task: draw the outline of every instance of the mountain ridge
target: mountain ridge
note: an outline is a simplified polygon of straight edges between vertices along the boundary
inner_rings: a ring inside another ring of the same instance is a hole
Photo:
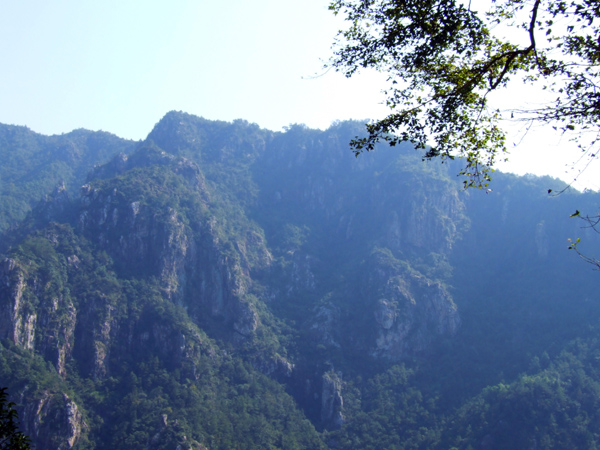
[[[554,361],[532,371],[558,370],[572,340],[590,338],[578,327],[593,326],[600,310],[594,303],[594,279],[567,262],[565,245],[553,237],[579,231],[575,223],[552,215],[572,207],[572,198],[591,209],[596,199],[590,194],[550,199],[539,194],[547,181],[500,175],[491,195],[463,191],[448,165],[426,163],[407,145],[354,158],[346,143],[362,129],[357,122],[341,122],[322,132],[297,125],[277,134],[245,122],[214,122],[173,111],[158,122],[145,141],[135,144],[118,140],[111,160],[92,164],[86,177],[69,172],[82,186],[77,195],[64,183],[30,212],[2,258],[0,297],[1,318],[0,381],[22,398],[20,413],[38,448],[237,448],[395,448],[446,448],[505,441],[496,430],[471,432],[450,422],[467,423],[478,401],[490,401],[492,389],[507,377],[514,389],[523,389],[523,374],[537,356]],[[525,430],[514,439],[572,439],[547,427],[544,436]],[[588,370],[584,377],[590,387],[598,382]],[[63,425],[52,432],[51,416]],[[546,383],[541,375],[533,383]]]

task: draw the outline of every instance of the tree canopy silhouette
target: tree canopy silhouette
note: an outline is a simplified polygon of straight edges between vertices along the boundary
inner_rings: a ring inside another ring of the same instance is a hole
[[[600,28],[600,1],[590,0],[492,0],[486,10],[475,10],[471,1],[439,0],[333,0],[329,8],[336,14],[343,15],[350,25],[338,35],[330,65],[349,77],[364,68],[374,68],[389,75],[385,99],[391,111],[387,118],[367,124],[368,137],[353,139],[352,145],[356,154],[373,149],[377,141],[384,140],[393,146],[401,141],[410,141],[423,150],[425,158],[464,158],[465,163],[460,173],[466,176],[465,186],[486,187],[494,164],[506,152],[505,135],[498,122],[507,114],[514,119],[546,123],[558,130],[570,134],[590,157],[594,157],[600,114]],[[506,89],[523,82],[538,85],[552,94],[551,100],[539,106],[524,108],[515,97],[514,108],[504,112],[491,107],[488,101],[490,92]]]
[[[18,416],[13,403],[8,401],[7,388],[0,388],[0,450],[30,450],[29,438],[19,431],[18,426]]]

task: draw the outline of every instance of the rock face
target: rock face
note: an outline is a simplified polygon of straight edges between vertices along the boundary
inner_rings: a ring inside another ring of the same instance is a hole
[[[285,358],[279,355],[274,355],[276,356],[268,360],[259,361],[253,366],[258,370],[264,374],[269,376],[278,380],[284,381],[292,376],[295,366]]]
[[[287,296],[290,302],[305,302],[309,297],[312,314],[308,326],[318,337],[320,344],[331,349],[361,351],[374,357],[396,361],[409,355],[425,351],[439,336],[453,336],[460,324],[458,310],[443,282],[449,275],[446,259],[469,222],[464,215],[465,206],[456,187],[436,168],[431,169],[431,177],[424,176],[421,159],[408,157],[399,163],[396,153],[380,153],[374,157],[356,159],[347,149],[344,136],[355,133],[350,124],[341,124],[322,134],[298,126],[294,127],[268,144],[257,168],[260,205],[278,218],[285,209],[289,223],[267,235],[270,240],[280,241],[281,257],[285,262],[285,285],[277,294]],[[391,259],[372,257],[356,272],[345,269],[378,249],[388,251]],[[332,278],[344,281],[332,288]],[[271,229],[268,219],[263,219],[265,230]],[[312,230],[308,237],[303,237],[303,229]]]
[[[206,203],[210,197],[198,164],[150,148],[141,150],[129,158],[121,154],[106,165],[95,169],[94,174],[103,181],[97,185],[87,184],[82,187],[80,199],[72,206],[61,188],[50,198],[45,199],[38,210],[46,221],[53,218],[58,206],[76,211],[78,232],[112,257],[123,276],[157,277],[165,297],[173,303],[183,306],[201,322],[205,323],[211,318],[230,327],[231,333],[240,338],[248,338],[261,325],[254,300],[246,295],[251,284],[250,271],[255,267],[268,267],[273,260],[259,231],[250,229],[234,244],[223,239],[222,224],[208,213]],[[25,266],[10,258],[4,258],[0,264],[0,338],[7,338],[19,347],[39,352],[56,367],[59,374],[66,376],[66,366],[75,351],[85,373],[91,374],[94,379],[102,379],[110,374],[109,362],[111,349],[124,331],[120,329],[116,300],[99,289],[76,306],[68,291],[57,288],[84,271],[86,266],[80,254],[67,255],[64,267],[58,259],[45,270],[39,270],[39,263],[30,262]],[[174,208],[122,188],[113,178],[129,171],[157,167],[164,168],[187,189],[187,200],[195,204],[195,223]],[[155,329],[128,336],[128,342],[143,342],[148,333],[156,338],[152,342],[167,344],[172,341],[168,333]],[[65,229],[51,227],[46,232],[51,246],[57,247]],[[37,251],[52,256],[53,249],[41,248]],[[54,280],[44,273],[61,274]],[[174,354],[171,348],[165,348],[163,354]]]
[[[90,376],[95,380],[102,380],[110,375],[110,366],[109,362],[111,350],[118,338],[119,332],[119,324],[116,312],[117,306],[104,293],[96,292],[77,310],[77,322],[75,330],[76,345],[74,349],[82,371]]]
[[[390,250],[376,250],[363,269],[364,273],[353,281],[354,290],[344,291],[343,296],[324,300],[313,310],[311,328],[316,334],[321,344],[331,349],[359,350],[363,353],[375,358],[395,361],[426,351],[435,340],[443,336],[454,336],[460,325],[460,316],[452,297],[443,283],[432,280],[410,266],[407,262],[395,259]],[[351,298],[352,304],[346,304]]]
[[[25,273],[17,264],[15,260],[6,257],[0,264],[0,306],[1,310],[0,319],[0,337],[4,339],[8,339],[18,346],[29,349],[33,349],[34,345],[35,331],[35,326],[37,319],[36,313],[28,308],[24,303],[23,297],[25,285]]]
[[[322,378],[321,409],[321,422],[326,428],[335,430],[341,428],[345,421],[343,412],[342,382],[340,376],[336,373],[331,371],[324,374]]]
[[[43,224],[18,257],[4,257],[0,262],[0,336],[19,348],[37,353],[67,384],[71,374],[100,385],[136,370],[137,358],[144,360],[143,371],[159,360],[165,371],[177,372],[177,383],[200,380],[219,353],[200,330],[235,352],[250,355],[247,367],[292,387],[315,423],[334,431],[345,424],[342,377],[327,361],[316,361],[315,354],[355,355],[392,362],[426,350],[438,337],[454,335],[460,324],[458,312],[439,272],[466,222],[460,197],[441,176],[431,181],[431,188],[425,193],[418,175],[386,154],[380,163],[366,158],[356,161],[344,144],[350,132],[341,126],[324,133],[294,127],[284,135],[263,132],[247,124],[221,125],[232,135],[220,142],[204,122],[172,113],[156,128],[152,137],[171,154],[147,141],[131,155],[119,154],[106,164],[94,167],[76,200],[70,200],[63,185],[43,200],[35,211]],[[23,410],[24,424],[41,449],[66,449],[75,446],[88,432],[78,405],[59,387],[29,401]],[[202,443],[181,440],[182,427],[166,416],[147,440],[147,449],[160,448],[166,439],[184,448],[204,448]],[[235,379],[241,393],[250,383],[244,380],[243,372]],[[201,365],[199,355],[208,355]]]
[[[15,261],[6,257],[0,264],[0,278],[2,282],[0,289],[0,307],[4,311],[0,320],[0,337],[11,340],[16,346],[40,353],[53,364],[60,375],[66,376],[66,363],[70,358],[73,346],[73,337],[76,319],[76,312],[71,298],[64,292],[56,291],[47,280],[37,272],[30,273]]]
[[[450,295],[442,283],[433,281],[411,268],[407,263],[396,260],[389,251],[379,250],[373,254],[370,264],[371,268],[364,284],[363,293],[373,307],[372,318],[376,331],[375,342],[371,344],[371,352],[373,356],[396,360],[410,354],[425,350],[438,336],[445,335],[451,336],[456,332],[460,324],[458,311]]]
[[[66,394],[52,394],[45,392],[37,402],[31,403],[20,412],[21,423],[31,439],[34,447],[39,450],[67,450],[75,447],[80,440],[87,427],[79,408]]]
[[[341,308],[332,302],[324,302],[313,311],[314,317],[311,327],[311,329],[316,331],[319,337],[320,342],[327,346],[340,348],[340,329],[339,329],[341,322]]]
[[[443,185],[439,186],[433,185],[431,189],[435,192],[420,190],[410,190],[401,196],[396,194],[386,195],[384,191],[385,186],[374,186],[375,195],[386,198],[386,203],[390,203],[390,210],[385,216],[386,220],[383,226],[383,233],[385,246],[394,252],[410,250],[418,253],[425,252],[433,252],[443,254],[448,253],[456,240],[460,235],[460,229],[465,226],[465,220],[461,216],[465,208],[463,203],[459,200],[458,192]]]
[[[175,299],[181,299],[185,271],[184,266],[187,255],[193,251],[192,244],[179,215],[174,209],[169,207],[161,211],[154,211],[145,206],[141,206],[139,201],[129,201],[117,188],[101,190],[86,185],[82,188],[81,205],[78,224],[83,234],[98,242],[100,246],[116,258],[123,270],[143,272],[160,277],[164,284],[166,292]]]
[[[119,264],[120,270],[125,273],[158,277],[165,295],[174,303],[182,305],[199,318],[208,315],[231,324],[234,332],[243,337],[249,336],[260,324],[253,304],[245,298],[251,281],[249,277],[248,246],[259,258],[258,265],[270,265],[271,257],[261,236],[249,230],[244,241],[238,241],[232,255],[225,257],[227,243],[222,241],[223,230],[220,223],[211,216],[207,203],[211,197],[198,165],[183,158],[177,158],[150,147],[137,152],[129,158],[119,155],[106,166],[97,168],[94,174],[107,180],[100,188],[87,184],[82,187],[78,225],[82,234],[97,242],[100,247],[108,251]],[[112,183],[112,177],[130,170],[154,166],[167,167],[175,176],[184,181],[188,201],[196,203],[195,219],[193,223],[173,207],[154,203],[149,205],[143,194],[120,190],[118,183]]]
[[[71,206],[72,206],[70,197],[64,182],[61,182],[54,190],[51,194],[45,196],[36,208],[36,213],[47,222],[53,220],[63,221],[69,217]]]
[[[373,356],[396,360],[409,354],[425,350],[438,335],[453,335],[457,330],[460,324],[460,320],[456,306],[447,290],[439,283],[429,280],[422,275],[405,271],[390,277],[384,273],[373,274],[373,279],[369,285],[378,284],[384,279],[388,278],[381,293],[382,297],[376,301],[373,314],[377,327],[377,335],[374,346],[371,352]]]

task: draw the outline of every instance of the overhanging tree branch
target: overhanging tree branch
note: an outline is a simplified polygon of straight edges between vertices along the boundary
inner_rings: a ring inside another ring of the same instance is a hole
[[[597,127],[600,103],[596,87],[599,83],[600,33],[593,19],[600,19],[600,9],[588,4],[590,0],[501,0],[494,3],[494,8],[484,13],[476,13],[454,0],[334,0],[329,7],[337,14],[344,14],[352,25],[340,34],[341,40],[329,65],[351,77],[359,68],[373,68],[387,73],[391,86],[385,91],[391,112],[386,118],[367,125],[368,136],[351,141],[356,154],[373,149],[381,139],[393,145],[403,140],[413,142],[417,148],[425,149],[424,157],[463,158],[465,165],[460,174],[470,177],[465,186],[485,187],[497,157],[505,151],[504,135],[499,124],[502,115],[488,106],[487,97],[490,92],[509,88],[514,75],[533,83],[541,83],[548,90],[556,93],[558,100],[541,109],[524,111],[524,117],[539,122],[554,122],[554,126],[565,131]],[[492,24],[527,31],[527,47],[519,47],[492,33]],[[537,39],[543,33],[547,44],[539,49]],[[565,21],[569,24],[561,28],[557,25]]]

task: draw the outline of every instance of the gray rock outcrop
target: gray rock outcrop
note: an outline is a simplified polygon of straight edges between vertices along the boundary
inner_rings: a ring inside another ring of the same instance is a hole
[[[344,403],[342,395],[342,388],[343,384],[340,375],[333,371],[329,371],[322,376],[321,411],[321,422],[326,428],[334,430],[341,428],[345,421],[343,413]]]

